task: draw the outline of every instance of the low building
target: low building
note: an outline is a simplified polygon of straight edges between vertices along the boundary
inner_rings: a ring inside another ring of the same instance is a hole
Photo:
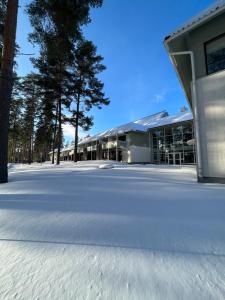
[[[79,142],[78,148],[79,160],[114,160],[129,163],[146,163],[169,164],[192,164],[196,161],[192,114],[189,112],[185,112],[170,116],[166,111],[164,111],[111,129],[91,137],[86,138]],[[73,160],[74,147],[73,146],[62,149],[61,154],[61,161]]]
[[[216,3],[166,37],[164,43],[179,78],[187,99],[193,112],[196,138],[198,180],[202,182],[225,182],[225,1],[217,1]]]

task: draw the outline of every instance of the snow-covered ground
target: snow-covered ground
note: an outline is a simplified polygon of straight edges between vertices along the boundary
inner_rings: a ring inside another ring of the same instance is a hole
[[[47,164],[26,166],[20,165],[10,167],[10,183],[0,186],[0,299],[38,299],[42,300],[65,299],[172,299],[225,299],[225,186],[213,184],[196,184],[194,167],[122,165],[117,163],[113,169],[99,169],[100,162],[85,162],[77,164],[65,163],[59,167]]]

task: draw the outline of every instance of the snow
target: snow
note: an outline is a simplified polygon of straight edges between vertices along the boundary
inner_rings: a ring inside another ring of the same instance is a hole
[[[187,121],[193,120],[193,117],[191,112],[184,112],[180,113],[173,115],[162,118],[161,119],[156,121],[157,122],[152,122],[146,125],[148,128],[149,129],[164,126]]]
[[[65,163],[59,166],[51,166],[50,164],[14,165],[10,167],[10,182],[0,186],[0,299],[37,299],[41,300],[58,299],[191,299],[225,299],[225,185],[196,183],[195,167],[190,166],[177,166],[129,165],[114,163],[114,169],[99,169],[99,165],[110,162],[94,161],[93,162]]]
[[[146,132],[150,129],[182,122],[193,120],[193,116],[191,112],[183,112],[179,113],[169,116],[167,112],[166,111],[162,111],[153,115],[148,116],[126,124],[110,129],[96,135],[92,136],[88,136],[78,143],[79,147],[90,142],[96,141],[102,139],[118,135],[122,135],[129,132]],[[62,149],[62,151],[66,151],[73,150],[74,146],[72,145]]]
[[[114,165],[111,163],[107,163],[109,164],[101,164],[99,165],[99,169],[110,169],[114,168]]]
[[[107,138],[113,136],[125,134],[125,133],[134,131],[145,132],[148,130],[148,126],[145,125],[152,123],[154,123],[168,115],[167,111],[163,111],[143,118],[137,120],[114,128],[112,128],[96,135],[83,139],[79,144],[80,145],[93,141],[95,141],[103,138]]]

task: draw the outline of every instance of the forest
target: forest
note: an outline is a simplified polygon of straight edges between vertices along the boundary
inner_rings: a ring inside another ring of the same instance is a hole
[[[74,161],[77,162],[77,149],[79,138],[79,129],[86,131],[94,125],[94,119],[90,112],[95,106],[99,109],[110,103],[104,92],[104,84],[99,78],[99,74],[107,68],[103,63],[103,57],[98,53],[96,45],[91,41],[86,39],[83,32],[84,26],[91,22],[90,11],[94,8],[101,8],[103,0],[32,0],[23,8],[28,16],[31,26],[31,31],[27,38],[38,50],[38,56],[32,56],[28,57],[32,62],[33,68],[31,72],[22,77],[17,74],[17,56],[26,54],[20,53],[20,46],[15,41],[19,0],[0,0],[0,45],[1,51],[0,62],[1,66],[0,91],[0,182],[7,182],[8,178],[7,171],[8,162],[20,162],[30,164],[35,161],[42,162],[49,160],[49,152],[53,151],[52,163],[60,164],[60,152],[64,142],[62,124],[71,124],[74,128]]]

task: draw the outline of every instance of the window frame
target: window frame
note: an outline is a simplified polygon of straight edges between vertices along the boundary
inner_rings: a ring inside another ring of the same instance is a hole
[[[204,41],[204,54],[205,58],[206,74],[207,76],[210,75],[220,72],[224,70],[225,70],[225,68],[222,70],[217,71],[212,73],[209,73],[208,69],[207,58],[207,49],[206,51],[207,44],[208,44],[219,39],[223,37],[225,37],[225,32],[221,34],[220,34],[217,36],[211,39],[206,41],[205,43]]]

